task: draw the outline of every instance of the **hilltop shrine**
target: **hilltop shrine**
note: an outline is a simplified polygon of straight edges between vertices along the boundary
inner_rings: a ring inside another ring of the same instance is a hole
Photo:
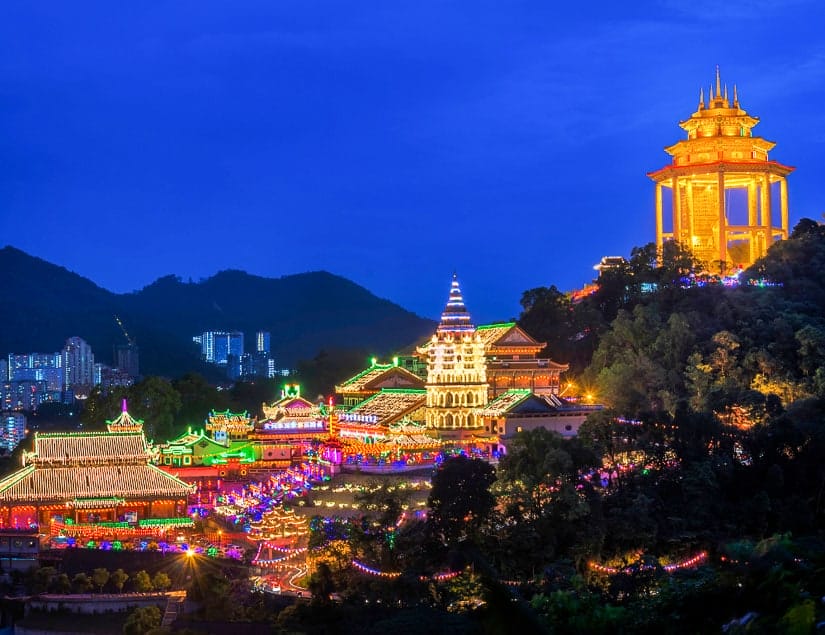
[[[719,271],[732,266],[748,266],[764,254],[774,241],[788,238],[789,222],[787,176],[795,169],[768,159],[775,143],[753,135],[752,130],[760,120],[741,108],[736,85],[730,98],[726,84],[723,89],[717,66],[715,86],[710,86],[707,101],[701,89],[697,110],[687,119],[679,124],[688,137],[664,149],[672,158],[671,164],[647,174],[655,183],[655,202],[656,245],[661,252],[665,240],[674,240],[691,249],[696,257]],[[671,224],[667,229],[665,225],[665,189],[669,195]],[[776,221],[777,187],[779,215]]]

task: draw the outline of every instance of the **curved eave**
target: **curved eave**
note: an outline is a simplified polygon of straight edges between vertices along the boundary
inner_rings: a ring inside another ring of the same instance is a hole
[[[773,161],[718,161],[709,163],[685,165],[681,166],[669,165],[658,170],[646,173],[648,177],[655,182],[662,182],[675,176],[680,176],[696,174],[723,172],[739,173],[744,172],[762,172],[782,176],[786,176],[795,170],[795,167],[789,166]]]

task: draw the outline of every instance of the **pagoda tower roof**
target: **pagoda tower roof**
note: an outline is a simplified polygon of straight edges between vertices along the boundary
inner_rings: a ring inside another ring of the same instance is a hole
[[[454,332],[472,332],[476,329],[466,308],[456,273],[454,273],[451,284],[448,300],[442,313],[441,320],[437,328],[437,332],[441,333]]]
[[[785,176],[795,169],[769,159],[769,152],[775,147],[775,143],[753,134],[752,130],[759,122],[759,118],[748,114],[740,105],[738,89],[735,84],[731,96],[726,85],[722,83],[718,65],[714,83],[709,88],[707,98],[701,88],[697,110],[678,124],[687,133],[687,137],[664,149],[672,158],[671,164],[647,174],[651,179],[667,186],[669,178],[680,175],[712,173],[719,170],[731,173],[729,181],[733,183],[736,179],[735,173],[744,171]],[[743,187],[744,181],[736,184]]]
[[[122,399],[122,412],[113,420],[106,420],[107,430],[112,433],[143,432],[143,420],[135,419],[128,413],[127,406],[127,399]]]

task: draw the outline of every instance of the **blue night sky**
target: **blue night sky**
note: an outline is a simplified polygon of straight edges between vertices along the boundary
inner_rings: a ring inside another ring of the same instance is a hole
[[[3,2],[0,14],[0,240],[79,273],[118,293],[138,289],[167,273],[197,280],[229,267],[268,277],[326,268],[427,317],[437,317],[445,302],[452,272],[458,270],[469,309],[478,322],[517,317],[522,290],[553,284],[566,291],[593,279],[593,265],[604,255],[627,255],[632,247],[654,240],[654,186],[645,174],[669,162],[662,148],[683,137],[676,123],[697,109],[699,87],[709,87],[718,63],[725,83],[738,85],[742,107],[763,120],[754,132],[778,143],[770,158],[798,168],[789,178],[791,226],[803,217],[820,219],[825,207],[825,4],[819,0],[577,2],[325,2],[277,0],[238,2]]]

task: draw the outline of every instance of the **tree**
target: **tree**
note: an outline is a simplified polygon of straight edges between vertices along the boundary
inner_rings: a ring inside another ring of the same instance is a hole
[[[324,605],[331,603],[331,595],[335,590],[335,586],[332,572],[329,566],[326,562],[320,562],[317,566],[316,570],[310,577],[309,583],[308,587],[312,595],[313,603]]]
[[[127,398],[129,393],[127,387],[116,387],[106,392],[99,386],[94,386],[84,404],[83,409],[80,415],[80,422],[87,431],[102,431],[106,429],[105,421],[114,419],[120,413],[123,398]]]
[[[490,487],[496,479],[495,470],[490,464],[479,459],[471,459],[463,455],[447,458],[436,471],[428,500],[429,511],[427,521],[434,533],[448,546],[453,546],[458,542],[467,538],[476,539],[481,527],[489,516],[495,504],[495,498],[490,491]]]
[[[52,584],[57,572],[54,567],[41,567],[34,570],[31,575],[29,583],[29,587],[32,594],[38,594],[47,591]]]
[[[123,635],[144,635],[161,626],[162,616],[160,608],[156,606],[138,607],[132,612],[124,623],[123,630]]]
[[[72,579],[72,587],[74,592],[79,593],[88,593],[93,587],[93,582],[85,572],[79,572]]]
[[[54,578],[50,590],[57,594],[67,594],[71,592],[72,584],[70,579],[67,574],[61,573]]]
[[[219,391],[214,386],[210,385],[202,375],[195,373],[188,373],[179,379],[173,380],[172,385],[181,397],[181,407],[175,417],[175,425],[180,428],[190,425],[200,424],[211,410],[223,411],[230,407],[225,391]],[[259,407],[260,401],[254,407]]]
[[[122,568],[118,568],[111,574],[110,578],[118,593],[122,593],[125,582],[129,579],[129,575],[125,573]]]
[[[108,569],[104,568],[95,568],[92,574],[92,580],[94,584],[98,587],[98,591],[101,592],[108,581],[111,575]]]
[[[173,422],[182,405],[180,396],[168,380],[158,377],[150,376],[131,387],[129,405],[131,414],[137,418],[143,419],[147,437],[159,441],[166,440],[174,436]]]
[[[162,592],[168,590],[171,586],[171,580],[169,576],[164,572],[157,572],[152,579],[152,584],[155,590]]]
[[[133,584],[135,591],[143,593],[152,591],[153,589],[152,581],[148,573],[144,570],[140,570],[133,576]]]

